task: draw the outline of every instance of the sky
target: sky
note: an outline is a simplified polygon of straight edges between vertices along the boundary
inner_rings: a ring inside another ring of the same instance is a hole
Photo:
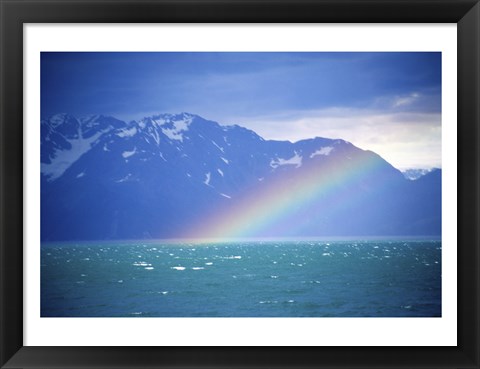
[[[188,112],[225,125],[237,124],[253,130],[265,139],[288,140],[293,142],[307,138],[320,137],[344,139],[363,149],[376,152],[398,169],[441,167],[441,53],[421,52],[340,53],[336,52],[300,53],[296,52],[240,53],[169,53],[85,53],[43,52],[41,56],[41,114],[43,118],[58,113],[69,113],[78,117],[93,114],[110,115],[126,121],[135,120],[156,114]]]

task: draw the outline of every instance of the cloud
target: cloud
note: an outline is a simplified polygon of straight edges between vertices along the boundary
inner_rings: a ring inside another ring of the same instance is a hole
[[[396,97],[393,102],[392,105],[393,108],[397,108],[403,106],[407,105],[406,106],[410,105],[419,99],[420,95],[417,93],[416,93],[409,94],[411,95],[400,97]]]
[[[375,99],[371,105],[372,108],[380,111],[405,112],[409,111],[412,112],[441,112],[441,92],[437,90],[427,89],[423,89],[423,91],[418,91],[402,94],[379,97]]]

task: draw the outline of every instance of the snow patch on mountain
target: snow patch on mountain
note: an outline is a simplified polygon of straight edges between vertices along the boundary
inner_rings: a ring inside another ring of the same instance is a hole
[[[310,155],[310,158],[312,158],[316,156],[321,155],[327,156],[330,155],[330,154],[334,148],[330,146],[326,146],[328,147],[323,147],[318,150],[317,150]]]
[[[64,123],[68,118],[68,114],[62,113],[58,113],[60,114],[56,114],[49,118],[48,122],[52,128],[56,128]]]
[[[124,177],[120,179],[115,181],[116,183],[120,183],[128,181],[131,178],[132,174],[130,173],[128,174]]]
[[[157,130],[155,129],[153,129],[151,133],[150,134],[150,135],[155,141],[157,145],[157,147],[160,143],[160,137]]]
[[[302,156],[298,155],[296,151],[294,156],[288,159],[278,158],[275,160],[271,160],[270,165],[272,168],[276,168],[280,166],[287,165],[295,165],[298,169],[302,164]]]
[[[81,117],[78,119],[82,126],[89,128],[95,127],[97,123],[98,125],[98,121],[101,117],[100,115],[94,114],[93,115],[89,115]]]
[[[206,179],[204,180],[204,184],[208,185],[209,186],[210,186],[211,174],[209,171],[207,174],[206,172]]]
[[[189,126],[193,120],[193,116],[185,114],[183,114],[183,119],[175,120],[165,119],[157,119],[156,122],[160,124],[162,132],[169,138],[173,140],[177,140],[183,142],[184,137],[183,133],[189,130]],[[167,124],[172,126],[167,127]]]
[[[183,142],[183,134],[180,132],[173,129],[162,128],[162,131],[169,139],[176,140]]]
[[[184,113],[184,119],[174,121],[174,125],[176,130],[179,131],[187,131],[193,119],[193,117],[189,115],[185,115]]]
[[[50,163],[41,163],[41,172],[46,176],[49,181],[53,181],[63,175],[66,170],[84,154],[91,149],[92,145],[105,131],[101,131],[86,139],[83,138],[79,130],[79,139],[73,139],[67,140],[71,146],[71,150],[57,150],[55,151]]]
[[[211,142],[223,153],[224,153],[224,148],[219,146],[216,142],[212,140]]]
[[[402,171],[402,173],[406,179],[411,180],[413,181],[418,179],[435,170],[435,168],[428,168],[424,169],[406,169]]]
[[[132,156],[136,153],[136,149],[135,147],[133,151],[124,151],[122,154],[123,158],[125,158],[125,159]]]
[[[122,138],[135,136],[134,135],[137,133],[137,129],[134,125],[133,127],[129,128],[120,129],[118,133],[116,133],[117,136]]]

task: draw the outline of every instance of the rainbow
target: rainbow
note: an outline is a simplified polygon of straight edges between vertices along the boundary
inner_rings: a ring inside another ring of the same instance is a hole
[[[305,208],[322,199],[322,206],[328,206],[337,211],[350,205],[358,198],[351,190],[339,191],[340,188],[349,188],[348,184],[358,181],[365,176],[373,175],[378,171],[377,179],[387,184],[388,178],[382,179],[379,169],[385,166],[385,162],[375,154],[366,151],[362,155],[357,155],[346,162],[337,163],[325,166],[320,170],[318,165],[311,164],[297,169],[298,175],[293,177],[279,176],[268,184],[257,188],[244,195],[240,201],[231,206],[214,209],[201,220],[189,226],[185,238],[199,242],[203,240],[213,240],[221,242],[236,239],[261,237],[266,234],[270,235],[283,234],[287,228],[291,234],[301,234],[301,223],[292,225],[291,216],[296,209]],[[322,210],[314,207],[310,211],[317,213]]]

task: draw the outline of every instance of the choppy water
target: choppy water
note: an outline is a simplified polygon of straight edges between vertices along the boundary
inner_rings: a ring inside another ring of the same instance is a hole
[[[171,244],[141,242],[44,244],[41,253],[41,315],[45,317],[289,317],[362,317],[441,316],[441,241],[350,241],[346,242],[304,241],[217,243],[196,245],[187,243]]]

